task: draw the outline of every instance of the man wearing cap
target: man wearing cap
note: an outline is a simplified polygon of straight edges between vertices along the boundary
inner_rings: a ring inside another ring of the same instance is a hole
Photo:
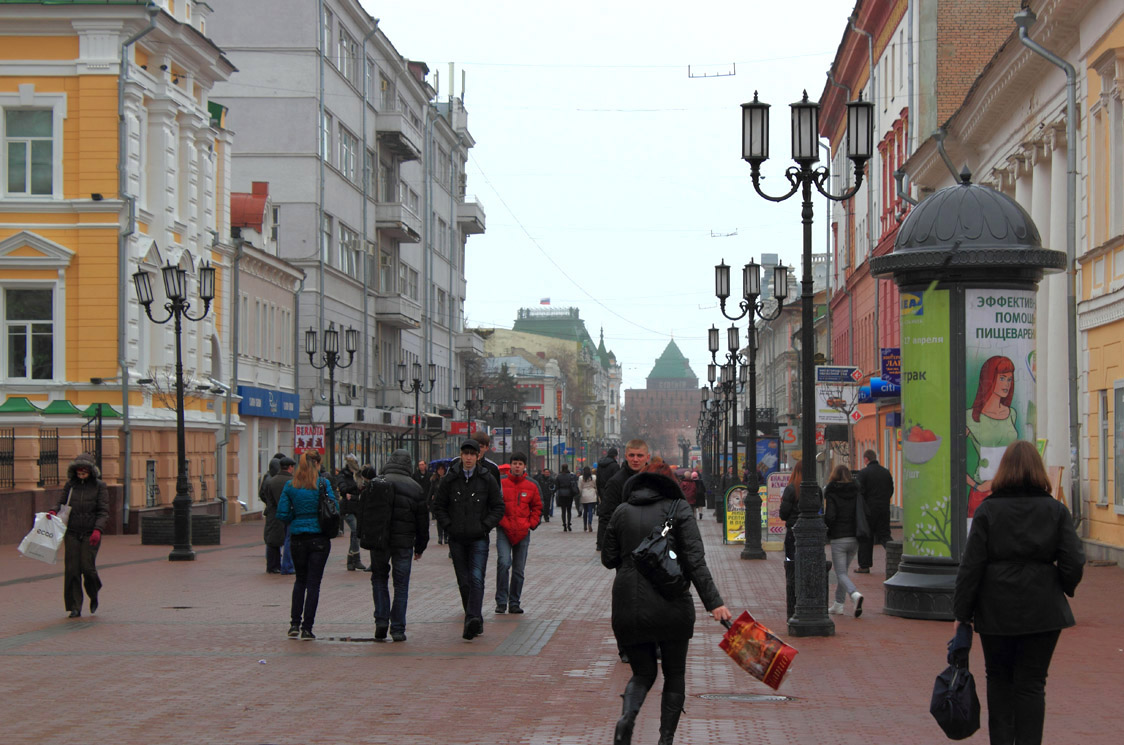
[[[483,632],[482,604],[484,595],[484,581],[488,558],[490,531],[498,525],[504,516],[504,502],[498,481],[486,466],[481,464],[482,452],[480,444],[474,439],[466,439],[461,443],[459,460],[453,462],[449,470],[439,483],[434,500],[434,514],[438,524],[448,537],[448,542],[465,614],[463,638],[469,640]]]
[[[263,511],[265,522],[265,539],[267,546],[267,573],[290,574],[294,572],[289,546],[289,536],[287,526],[275,517],[280,497],[285,485],[292,479],[295,462],[292,458],[279,453],[274,458],[270,465],[277,464],[278,471],[267,478],[262,485],[260,495],[265,507]]]

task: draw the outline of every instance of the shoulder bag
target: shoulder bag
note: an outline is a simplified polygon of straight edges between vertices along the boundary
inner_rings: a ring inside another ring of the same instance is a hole
[[[948,643],[948,667],[936,677],[931,698],[930,712],[947,737],[952,740],[962,740],[968,738],[980,728],[981,709],[973,676],[968,667],[969,654],[972,637],[972,628],[965,623],[958,628],[955,638]]]
[[[330,539],[335,537],[339,534],[341,525],[341,516],[337,502],[329,498],[327,494],[327,481],[323,478],[319,478],[319,488],[318,509],[317,514],[318,520],[322,533]]]
[[[865,504],[865,500],[861,488],[856,489],[855,510],[856,537],[861,541],[869,541],[872,537],[872,533],[866,513]]]
[[[638,571],[646,578],[665,599],[674,600],[689,592],[690,580],[680,563],[675,549],[674,516],[681,500],[675,499],[664,520],[653,529],[650,535],[646,538],[632,551],[631,555]]]

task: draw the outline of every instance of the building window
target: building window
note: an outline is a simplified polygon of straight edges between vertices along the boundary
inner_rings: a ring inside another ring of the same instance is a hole
[[[357,182],[358,171],[357,170],[358,162],[359,140],[345,128],[341,126],[339,130],[339,155],[338,168],[349,181]]]
[[[322,113],[321,132],[320,155],[324,158],[327,163],[332,164],[332,137],[333,117],[327,112]]]
[[[361,264],[361,259],[359,255],[360,245],[360,235],[340,222],[339,229],[339,258],[338,267],[352,277],[357,277],[357,271]]]
[[[54,161],[53,116],[51,109],[10,109],[5,111],[4,129],[7,193],[38,196],[48,196],[54,193]]]
[[[400,294],[407,294],[408,290],[407,291],[410,269],[406,264],[399,262],[398,267],[399,271],[398,276],[398,285],[397,292]]]
[[[53,288],[37,288],[17,289],[8,287],[4,291],[4,311],[6,374],[7,379],[50,380],[54,378],[54,353]]]
[[[437,289],[437,321],[442,325],[448,325],[448,320],[446,315],[447,311],[447,293],[442,289]]]
[[[341,73],[349,82],[358,87],[359,61],[359,51],[357,42],[341,26],[339,30],[338,45],[338,60],[337,65]]]
[[[381,109],[388,112],[395,110],[395,103],[397,99],[395,87],[389,78],[380,74],[381,104]]]
[[[378,176],[379,172],[375,155],[372,150],[366,150],[364,156],[364,171],[363,175],[364,183],[367,194],[367,198],[378,201]]]
[[[1098,393],[1099,421],[1099,446],[1098,450],[1099,470],[1099,488],[1100,496],[1097,503],[1107,506],[1108,500],[1109,449],[1108,444],[1110,429],[1108,410],[1109,392],[1101,389]]]
[[[327,7],[323,7],[323,13],[321,35],[321,49],[324,55],[330,58],[331,54],[333,33],[334,15]]]
[[[440,255],[444,256],[448,256],[448,224],[443,219],[438,218],[438,225],[437,248]]]
[[[408,294],[411,299],[417,301],[419,298],[419,276],[417,271],[413,269],[409,269],[409,287]]]
[[[381,251],[379,263],[380,271],[379,291],[384,294],[395,294],[395,275],[392,255],[386,251]]]
[[[321,260],[325,263],[330,263],[333,231],[333,221],[331,216],[327,214],[322,214],[321,242]]]

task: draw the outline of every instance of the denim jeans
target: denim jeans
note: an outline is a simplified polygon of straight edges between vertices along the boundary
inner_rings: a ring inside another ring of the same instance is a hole
[[[542,503],[542,508],[541,515],[544,520],[548,520],[554,515],[554,495],[548,491],[544,492],[540,491],[540,496]]]
[[[360,550],[360,542],[357,530],[357,516],[352,513],[342,515],[343,521],[350,530],[349,556],[354,556],[359,554]]]
[[[530,533],[518,543],[512,546],[504,530],[497,530],[497,559],[496,602],[497,606],[520,605],[522,588],[524,583],[526,563],[530,540]]]
[[[1045,711],[1045,686],[1048,669],[1060,634],[1059,629],[1040,633],[1015,636],[980,635],[984,656],[987,681],[988,727],[990,743],[994,745],[1041,745]]]
[[[286,534],[284,543],[282,549],[280,568],[281,574],[294,574],[294,568],[291,547],[291,539],[289,530],[289,526],[286,526]]]
[[[370,551],[371,586],[374,605],[374,616],[377,626],[389,625],[391,632],[405,632],[409,585],[413,556],[413,550],[409,548],[395,548],[388,551]],[[394,594],[392,604],[389,589],[389,580],[392,574]]]
[[[581,507],[584,526],[588,527],[592,529],[594,512],[596,505],[595,503],[585,503],[580,505]]]
[[[854,537],[831,539],[831,547],[832,563],[835,570],[838,583],[835,592],[835,601],[842,604],[852,592],[858,589],[848,575],[848,570],[858,551],[858,540]]]
[[[456,576],[467,621],[473,619],[482,619],[482,604],[484,593],[484,582],[489,549],[489,537],[467,540],[450,539],[448,542]]]
[[[298,534],[291,537],[291,544],[295,574],[295,579],[291,604],[291,624],[309,631],[313,628],[318,604],[320,587],[323,574],[330,552],[331,544],[327,536],[316,534]]]

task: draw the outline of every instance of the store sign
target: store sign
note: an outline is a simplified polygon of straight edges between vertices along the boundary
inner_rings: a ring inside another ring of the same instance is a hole
[[[880,348],[880,374],[882,378],[894,385],[900,386],[901,382],[901,347],[894,348]]]
[[[238,408],[239,416],[250,416],[297,419],[299,408],[299,396],[295,394],[257,387],[249,386],[238,386],[237,392],[241,399]]]
[[[299,425],[295,425],[294,440],[294,453],[298,455],[303,452],[313,450],[319,452],[322,456],[325,452],[325,429],[324,425]]]

